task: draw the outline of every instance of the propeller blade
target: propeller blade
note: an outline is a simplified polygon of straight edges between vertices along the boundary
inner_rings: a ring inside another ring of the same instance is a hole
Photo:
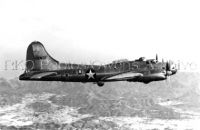
[[[156,53],[156,61],[158,61],[158,55]]]
[[[171,71],[171,66],[170,61],[167,61],[166,65],[166,69],[167,71]]]
[[[172,74],[171,67],[171,61],[170,60],[166,62],[166,82],[169,87],[171,87],[171,80],[170,75]]]
[[[166,62],[166,68],[165,66],[166,70],[166,79],[170,74],[171,70],[171,66],[169,61]]]
[[[171,80],[170,76],[167,76],[166,83],[168,87],[171,87]]]

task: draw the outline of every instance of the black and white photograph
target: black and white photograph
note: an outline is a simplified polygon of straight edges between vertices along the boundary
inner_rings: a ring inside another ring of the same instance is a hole
[[[200,46],[200,1],[194,0],[190,1],[184,0],[170,0],[166,1],[162,0],[0,0],[0,130],[200,130],[200,56],[199,52]]]

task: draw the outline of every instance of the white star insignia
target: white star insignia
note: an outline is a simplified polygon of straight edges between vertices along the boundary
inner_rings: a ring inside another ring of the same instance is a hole
[[[88,79],[93,78],[91,79],[96,79],[94,78],[95,72],[94,74],[91,70],[87,73],[86,74],[88,77]]]

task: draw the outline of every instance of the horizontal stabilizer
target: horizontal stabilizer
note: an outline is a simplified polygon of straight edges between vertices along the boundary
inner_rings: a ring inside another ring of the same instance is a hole
[[[42,73],[36,74],[31,77],[30,79],[40,79],[44,77],[50,76],[58,73],[54,72],[44,72]]]

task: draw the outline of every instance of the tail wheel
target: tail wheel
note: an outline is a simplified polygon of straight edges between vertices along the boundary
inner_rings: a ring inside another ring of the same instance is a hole
[[[101,87],[104,85],[104,82],[97,82],[97,84],[100,88]]]

